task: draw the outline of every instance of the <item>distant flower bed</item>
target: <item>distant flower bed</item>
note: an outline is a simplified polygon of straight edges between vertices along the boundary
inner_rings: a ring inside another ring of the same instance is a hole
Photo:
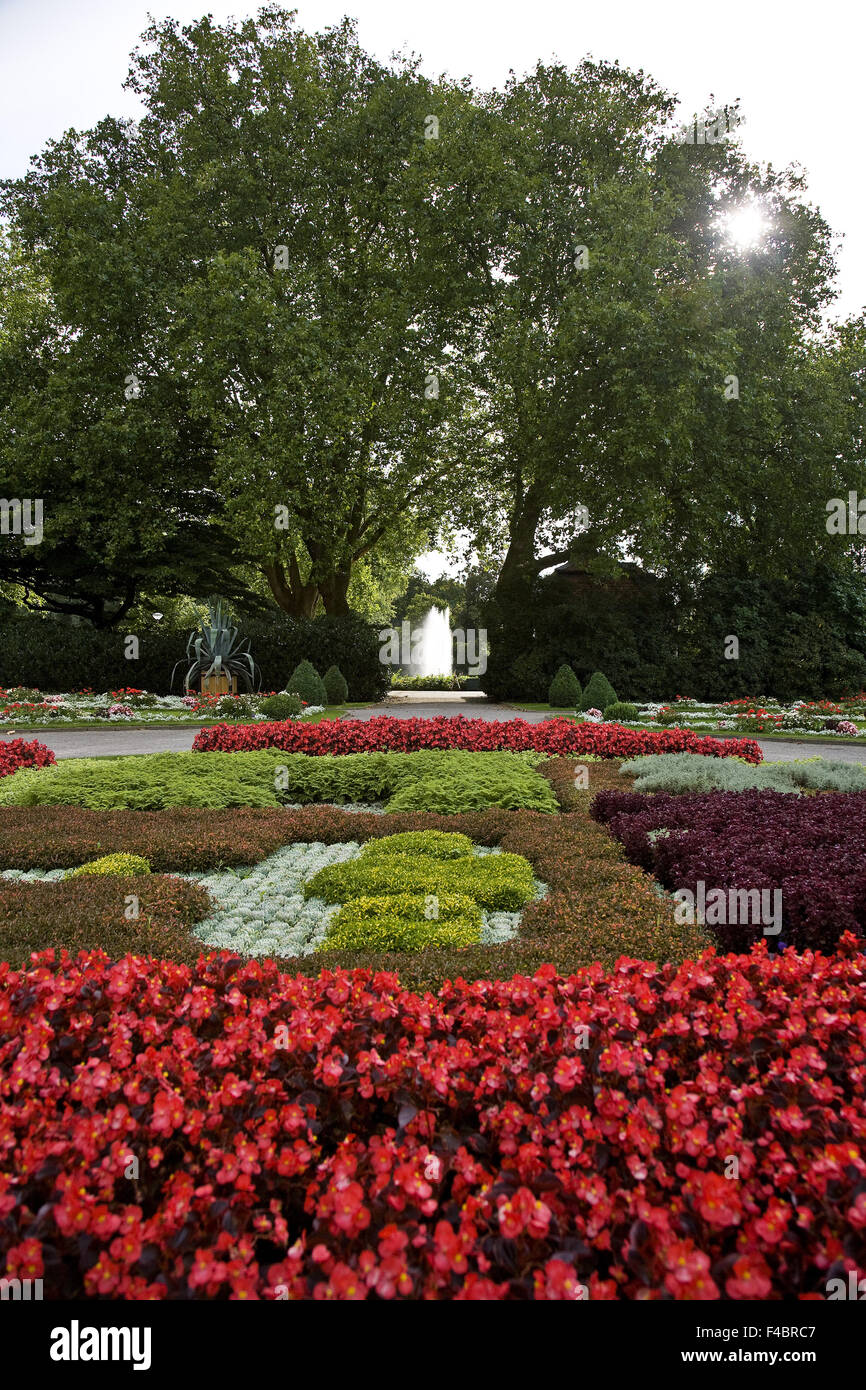
[[[60,694],[44,695],[37,690],[20,687],[0,692],[0,725],[35,724],[71,722],[122,722],[134,719],[144,722],[159,722],[187,712],[190,717],[266,720],[270,715],[261,706],[281,693],[275,691],[231,694],[199,694],[161,696],[131,687],[96,694],[90,689]],[[297,703],[295,717],[321,712],[325,707],[312,705],[295,696]]]
[[[699,702],[684,696],[677,696],[674,702],[663,704],[644,703],[640,706],[635,723],[656,723],[664,727],[679,727],[735,730],[743,734],[816,733],[853,737],[866,733],[866,728],[858,725],[854,719],[863,720],[866,713],[866,696],[862,693],[838,701],[797,701],[790,705],[783,705],[767,696],[759,700],[739,699],[723,702]]]
[[[195,752],[217,751],[226,752],[270,748],[315,754],[340,754],[378,750],[407,752],[433,748],[478,751],[529,751],[564,756],[591,754],[604,758],[623,758],[658,752],[692,752],[721,757],[741,757],[756,764],[762,760],[761,750],[754,741],[704,738],[688,730],[632,731],[622,726],[576,722],[558,718],[535,724],[519,719],[500,721],[463,718],[404,719],[381,715],[369,720],[345,720],[308,725],[278,722],[246,726],[217,725],[200,731],[192,745]]]
[[[624,959],[610,975],[595,965],[563,978],[550,965],[511,980],[446,983],[437,996],[409,993],[394,973],[333,970],[310,979],[226,954],[188,966],[133,956],[112,962],[99,950],[55,964],[47,954],[25,972],[0,965],[0,1209],[0,1260],[7,1276],[43,1278],[45,1298],[339,1300],[789,1300],[826,1298],[830,1278],[864,1271],[866,1161],[856,1138],[866,1127],[862,1071],[866,990],[862,957],[847,937],[837,954],[769,957],[763,946],[737,958],[707,954],[677,967]]]
[[[395,672],[391,674],[390,683],[392,689],[407,690],[459,690],[467,681],[468,677],[455,673],[450,675],[410,676],[400,672]]]

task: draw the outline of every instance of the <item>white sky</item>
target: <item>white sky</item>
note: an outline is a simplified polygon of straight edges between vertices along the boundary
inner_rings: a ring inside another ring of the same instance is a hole
[[[842,239],[835,317],[857,312],[866,304],[866,232],[862,125],[863,63],[866,9],[859,0],[827,0],[817,7],[798,0],[613,0],[588,6],[567,0],[305,0],[297,0],[300,26],[313,30],[338,21],[347,12],[358,19],[360,41],[381,59],[404,47],[421,55],[428,74],[470,75],[479,86],[501,85],[511,67],[521,74],[539,58],[557,57],[570,66],[588,55],[643,69],[682,100],[684,118],[703,109],[712,92],[718,105],[741,98],[741,139],[748,156],[781,167],[796,161],[807,169],[811,197]],[[122,91],[130,54],[151,13],[187,22],[208,11],[218,20],[255,13],[260,5],[249,0],[0,0],[0,177],[22,176],[32,155],[71,126],[84,130],[106,114],[135,115],[139,107],[132,94]]]

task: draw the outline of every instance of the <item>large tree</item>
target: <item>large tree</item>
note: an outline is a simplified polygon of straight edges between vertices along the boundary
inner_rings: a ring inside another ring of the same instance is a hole
[[[173,21],[151,25],[128,80],[146,110],[138,123],[106,120],[85,137],[71,134],[47,150],[28,177],[9,190],[8,204],[20,234],[49,276],[62,318],[119,377],[134,371],[142,382],[136,408],[160,413],[162,398],[182,394],[212,450],[211,483],[222,495],[224,514],[247,557],[260,566],[280,607],[295,615],[312,614],[320,597],[329,613],[345,612],[353,566],[383,544],[410,555],[420,533],[435,528],[448,506],[456,460],[447,425],[462,390],[464,338],[487,287],[487,226],[497,213],[488,119],[466,86],[423,79],[415,62],[377,63],[361,50],[350,21],[315,36],[299,31],[290,13],[270,6],[253,19],[218,27],[208,18],[182,29]]]
[[[514,80],[490,103],[502,129],[504,237],[491,251],[496,289],[479,324],[475,397],[461,419],[466,449],[487,485],[466,490],[477,499],[473,540],[485,554],[499,554],[496,616],[513,631],[522,621],[531,639],[531,598],[538,573],[575,555],[579,532],[584,565],[627,554],[666,574],[686,593],[708,566],[735,553],[780,574],[808,549],[815,557],[828,541],[815,516],[832,478],[855,477],[859,463],[839,348],[817,337],[821,311],[832,298],[833,261],[829,228],[805,202],[799,176],[752,168],[733,140],[693,146],[671,140],[672,100],[642,74],[587,61],[573,72],[555,63]],[[725,213],[754,204],[764,210],[769,230],[759,246],[747,250],[733,241]]]
[[[0,538],[0,580],[12,585],[24,605],[87,618],[100,627],[121,620],[143,592],[204,595],[219,590],[236,599],[248,596],[248,588],[235,573],[238,560],[231,539],[215,519],[220,500],[209,482],[213,457],[207,435],[190,415],[188,399],[177,381],[163,380],[143,399],[126,398],[125,359],[108,344],[85,332],[72,332],[60,317],[49,282],[12,241],[0,239],[0,474],[4,498],[42,507],[42,537],[8,534]]]

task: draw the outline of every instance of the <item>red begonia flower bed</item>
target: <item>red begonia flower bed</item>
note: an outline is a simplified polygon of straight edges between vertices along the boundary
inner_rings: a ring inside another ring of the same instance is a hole
[[[218,725],[200,730],[193,743],[194,751],[244,751],[266,748],[309,754],[344,754],[368,751],[410,752],[425,749],[463,749],[473,751],[534,751],[547,754],[571,756],[591,753],[606,758],[629,758],[652,753],[691,752],[721,757],[738,756],[754,764],[763,761],[759,745],[753,740],[704,738],[688,730],[672,729],[645,731],[628,729],[616,724],[579,724],[559,717],[534,724],[521,719],[498,721],[467,719],[462,716],[425,719],[378,716],[368,720],[343,720],[306,724],[293,721],[239,725]]]
[[[24,973],[0,964],[0,1246],[8,1277],[43,1278],[45,1298],[575,1299],[676,1299],[824,1298],[828,1279],[866,1268],[866,961],[846,935],[836,955],[769,956],[763,943],[743,957],[705,955],[676,967],[623,959],[612,974],[592,965],[565,979],[545,965],[531,978],[447,983],[436,996],[402,992],[396,976],[363,970],[326,972],[316,979],[280,974],[274,964],[216,955],[194,967],[96,952],[54,964],[47,953]]]
[[[41,767],[56,764],[55,754],[48,748],[37,740],[25,741],[19,738],[10,740],[0,739],[0,777],[12,774],[21,767]]]

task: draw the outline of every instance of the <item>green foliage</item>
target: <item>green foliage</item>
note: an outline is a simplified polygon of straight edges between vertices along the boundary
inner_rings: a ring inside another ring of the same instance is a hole
[[[365,859],[378,859],[407,854],[418,854],[431,858],[451,859],[469,857],[474,853],[473,844],[469,837],[462,834],[430,830],[399,833],[368,842],[362,847],[361,857]]]
[[[599,671],[595,671],[583,691],[579,707],[582,710],[593,708],[603,711],[606,707],[617,702],[618,698],[616,693],[604,674]]]
[[[612,703],[603,709],[604,718],[606,722],[636,721],[640,712],[637,706],[627,702],[617,701]]]
[[[578,709],[582,696],[581,686],[570,665],[564,664],[559,667],[550,684],[548,695],[548,701],[551,707]]]
[[[426,896],[455,893],[470,896],[481,908],[516,912],[532,899],[534,891],[533,871],[529,862],[519,855],[504,853],[478,857],[447,860],[422,856],[397,856],[381,859],[363,857],[322,869],[305,883],[305,897],[320,897],[330,903],[344,903],[353,898],[364,896],[378,897],[406,893]]]
[[[29,968],[32,952],[65,948],[74,958],[80,951],[104,950],[113,960],[129,954],[194,963],[201,955],[203,943],[192,935],[192,928],[213,910],[213,901],[204,888],[176,877],[138,874],[123,878],[107,875],[83,875],[54,882],[12,882],[0,879],[0,939],[3,959],[16,968]],[[127,897],[133,893],[139,900],[139,915],[131,919],[126,917]]]
[[[189,629],[169,629],[151,619],[145,624],[110,630],[98,630],[87,624],[74,625],[50,616],[15,610],[3,612],[0,646],[0,685],[5,688],[24,683],[50,694],[88,687],[99,692],[133,684],[160,694],[170,694],[173,668],[183,656]],[[245,618],[244,627],[261,669],[263,689],[283,690],[297,663],[313,652],[319,661],[337,664],[347,679],[352,700],[379,700],[388,683],[387,669],[380,663],[377,629],[353,615],[296,620],[275,612],[269,618]],[[131,661],[124,656],[126,632],[138,636],[139,658]]]
[[[332,664],[326,671],[322,679],[326,697],[325,703],[333,706],[340,705],[346,702],[348,698],[348,685],[338,666]]]
[[[198,630],[189,635],[186,654],[189,665],[184,678],[184,687],[188,690],[199,685],[204,679],[226,677],[232,681],[243,680],[248,689],[252,689],[255,679],[256,666],[249,650],[249,639],[239,639],[238,628],[231,626],[227,612],[219,602],[209,608],[207,618],[202,620]]]
[[[214,705],[214,713],[220,716],[236,719],[250,719],[258,712],[259,702],[254,696],[246,694],[235,695],[226,694]]]
[[[386,810],[406,809],[402,799],[412,802],[412,809],[431,811],[451,806],[460,811],[506,805],[556,813],[557,805],[548,781],[533,770],[538,754],[476,753],[455,750],[315,756],[264,750],[248,752],[170,753],[115,758],[65,759],[54,766],[40,769],[24,768],[0,780],[0,806],[76,805],[93,810],[157,810],[173,807],[225,808],[232,807],[275,807],[286,804],[387,802]],[[423,790],[413,795],[414,784],[420,784]]]
[[[287,690],[298,695],[309,705],[325,706],[328,702],[325,687],[320,676],[311,663],[305,659],[300,662],[288,680],[286,686]]]
[[[392,672],[390,679],[391,688],[402,690],[458,690],[467,678],[456,673],[425,676],[418,675],[414,676],[407,675],[402,672]]]
[[[234,754],[167,753],[128,757],[81,759],[67,759],[48,769],[20,769],[24,772],[41,771],[56,775],[32,780],[17,773],[0,781],[0,803],[8,805],[58,805],[79,806],[95,810],[157,810],[178,806],[218,809],[233,806],[277,807],[280,803],[273,785],[278,758],[270,751]]]
[[[854,792],[866,790],[866,767],[824,758],[810,760],[749,765],[737,759],[723,759],[685,753],[644,756],[622,764],[621,772],[635,777],[634,790],[645,793],[660,792],[675,794],[716,790],[735,791],[754,789],[769,789],[793,794],[799,790]]]
[[[266,697],[259,702],[259,711],[270,719],[278,721],[288,720],[300,714],[303,706],[300,696],[289,693],[279,693]]]
[[[146,858],[128,853],[115,853],[88,862],[72,870],[67,874],[68,878],[83,876],[100,875],[129,876],[147,874],[151,873],[151,866]]]
[[[471,896],[457,893],[436,894],[433,899],[428,895],[403,893],[384,896],[358,896],[344,904],[330,922],[323,949],[423,950],[429,947],[462,947],[480,942],[481,911]]]
[[[511,767],[500,768],[482,764],[477,773],[463,781],[452,779],[448,774],[418,779],[406,783],[397,790],[385,806],[389,813],[427,811],[442,814],[455,814],[481,810],[490,807],[500,807],[504,809],[527,809],[554,814],[559,807],[548,782],[528,768]]]

